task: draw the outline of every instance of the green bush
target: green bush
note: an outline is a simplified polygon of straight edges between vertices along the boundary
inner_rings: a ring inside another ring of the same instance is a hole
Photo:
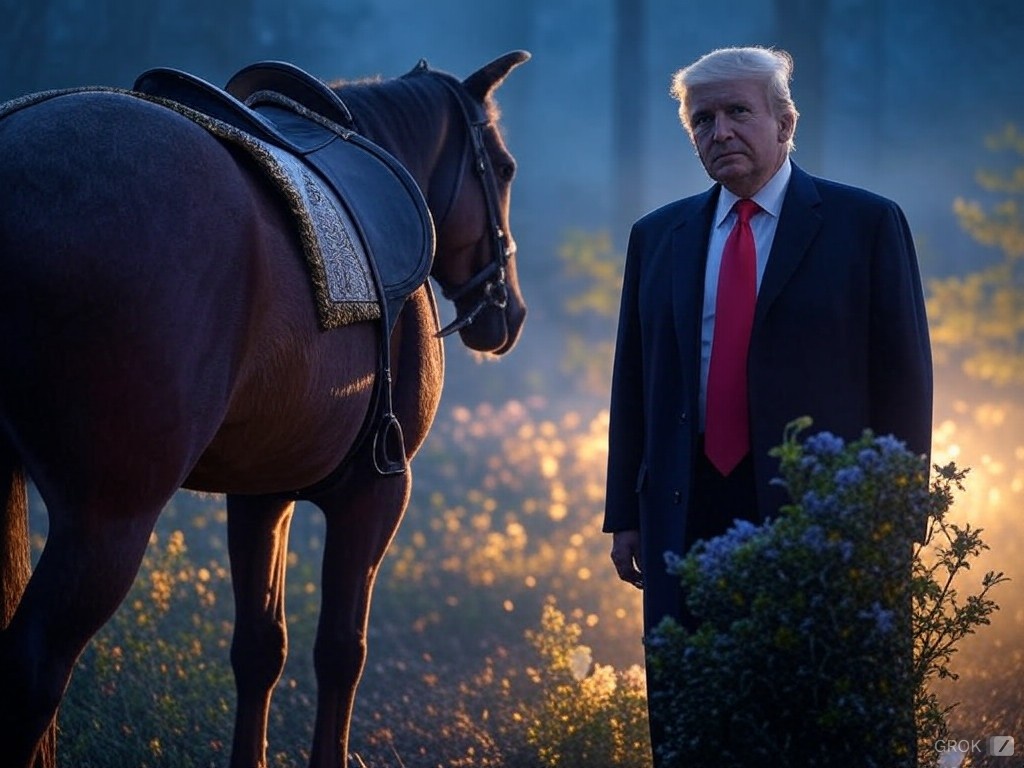
[[[952,464],[937,468],[929,489],[925,462],[892,437],[877,437],[868,432],[852,443],[823,431],[800,443],[797,434],[811,423],[808,418],[791,424],[782,445],[773,452],[781,462],[781,479],[793,502],[761,526],[739,521],[725,535],[697,544],[684,559],[666,552],[668,567],[681,578],[689,608],[699,624],[692,634],[667,619],[647,641],[659,710],[665,713],[666,742],[658,749],[669,765],[726,767],[751,765],[896,767],[935,763],[934,741],[946,734],[945,710],[926,689],[931,679],[950,675],[948,664],[958,640],[988,620],[996,605],[986,594],[1004,575],[991,572],[984,577],[980,593],[960,602],[952,581],[984,547],[979,532],[948,523],[944,517],[965,474]]]

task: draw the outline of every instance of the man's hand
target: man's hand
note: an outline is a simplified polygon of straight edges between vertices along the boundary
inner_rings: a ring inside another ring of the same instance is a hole
[[[644,588],[642,574],[639,568],[640,558],[640,534],[638,530],[627,530],[613,533],[611,558],[620,579],[640,589]]]

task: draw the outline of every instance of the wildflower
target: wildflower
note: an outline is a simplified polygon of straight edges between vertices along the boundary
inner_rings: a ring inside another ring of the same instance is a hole
[[[883,457],[895,454],[900,454],[906,452],[906,444],[892,435],[883,435],[875,438],[875,443]]]
[[[594,664],[593,673],[581,680],[584,697],[593,700],[604,700],[613,695],[617,687],[617,680],[614,667],[608,665]]]
[[[667,572],[672,575],[680,576],[680,569],[684,561],[682,557],[673,551],[665,551],[663,556]]]
[[[824,457],[837,456],[843,451],[844,445],[843,439],[830,432],[824,431],[816,434],[810,437],[806,440],[805,447],[805,451]]]
[[[186,549],[184,532],[180,530],[176,530],[171,533],[167,547],[167,555],[172,558],[177,557],[184,553]]]
[[[740,519],[735,521],[725,534],[700,543],[696,548],[698,564],[709,580],[715,580],[715,574],[720,572],[723,563],[738,549],[748,542],[760,531],[760,527],[749,521]]]
[[[856,488],[864,479],[864,471],[858,466],[841,467],[835,474],[835,483],[838,489],[842,491],[850,491]]]
[[[878,467],[882,459],[875,450],[869,447],[860,450],[857,456],[857,462],[859,466],[866,470],[871,471]]]
[[[592,663],[592,656],[591,649],[587,646],[579,645],[569,654],[568,665],[574,679],[580,681],[584,679],[589,674]]]
[[[823,528],[819,525],[810,525],[803,533],[801,540],[802,545],[811,551],[819,554],[827,545],[827,537]]]
[[[834,515],[838,506],[836,497],[832,494],[822,495],[816,490],[809,490],[803,496],[800,501],[802,508],[813,518],[817,518]]]

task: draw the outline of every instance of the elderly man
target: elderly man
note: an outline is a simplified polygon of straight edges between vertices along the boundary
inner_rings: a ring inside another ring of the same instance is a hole
[[[620,578],[644,590],[644,631],[649,631],[667,616],[692,627],[677,578],[665,573],[664,552],[685,553],[695,541],[722,534],[735,519],[764,520],[786,501],[783,490],[770,484],[779,467],[768,451],[781,441],[785,425],[796,417],[811,415],[816,427],[853,440],[866,428],[903,439],[911,450],[928,454],[931,439],[932,369],[922,288],[913,242],[904,214],[895,203],[866,191],[810,176],[789,159],[799,114],[789,93],[793,62],[786,52],[757,47],[718,49],[676,73],[672,83],[681,121],[714,185],[701,194],[675,201],[642,217],[632,228],[627,253],[612,384],[605,531],[613,536],[611,557]],[[652,734],[657,748],[660,716],[652,710]]]

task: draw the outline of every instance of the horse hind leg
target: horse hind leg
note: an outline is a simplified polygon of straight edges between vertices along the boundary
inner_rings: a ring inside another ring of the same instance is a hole
[[[237,704],[231,763],[232,768],[264,768],[266,763],[267,724],[272,691],[283,670],[287,652],[287,634],[285,608],[285,585],[289,529],[294,509],[293,502],[274,498],[229,495],[227,503],[228,515],[228,543],[236,614],[231,656],[237,691]]]
[[[46,499],[51,523],[46,545],[15,612],[0,637],[0,744],[4,766],[27,768],[35,764],[41,749],[45,755],[58,708],[75,664],[86,643],[117,609],[135,578],[162,503],[128,514],[111,512],[109,499],[70,506],[58,500]]]

